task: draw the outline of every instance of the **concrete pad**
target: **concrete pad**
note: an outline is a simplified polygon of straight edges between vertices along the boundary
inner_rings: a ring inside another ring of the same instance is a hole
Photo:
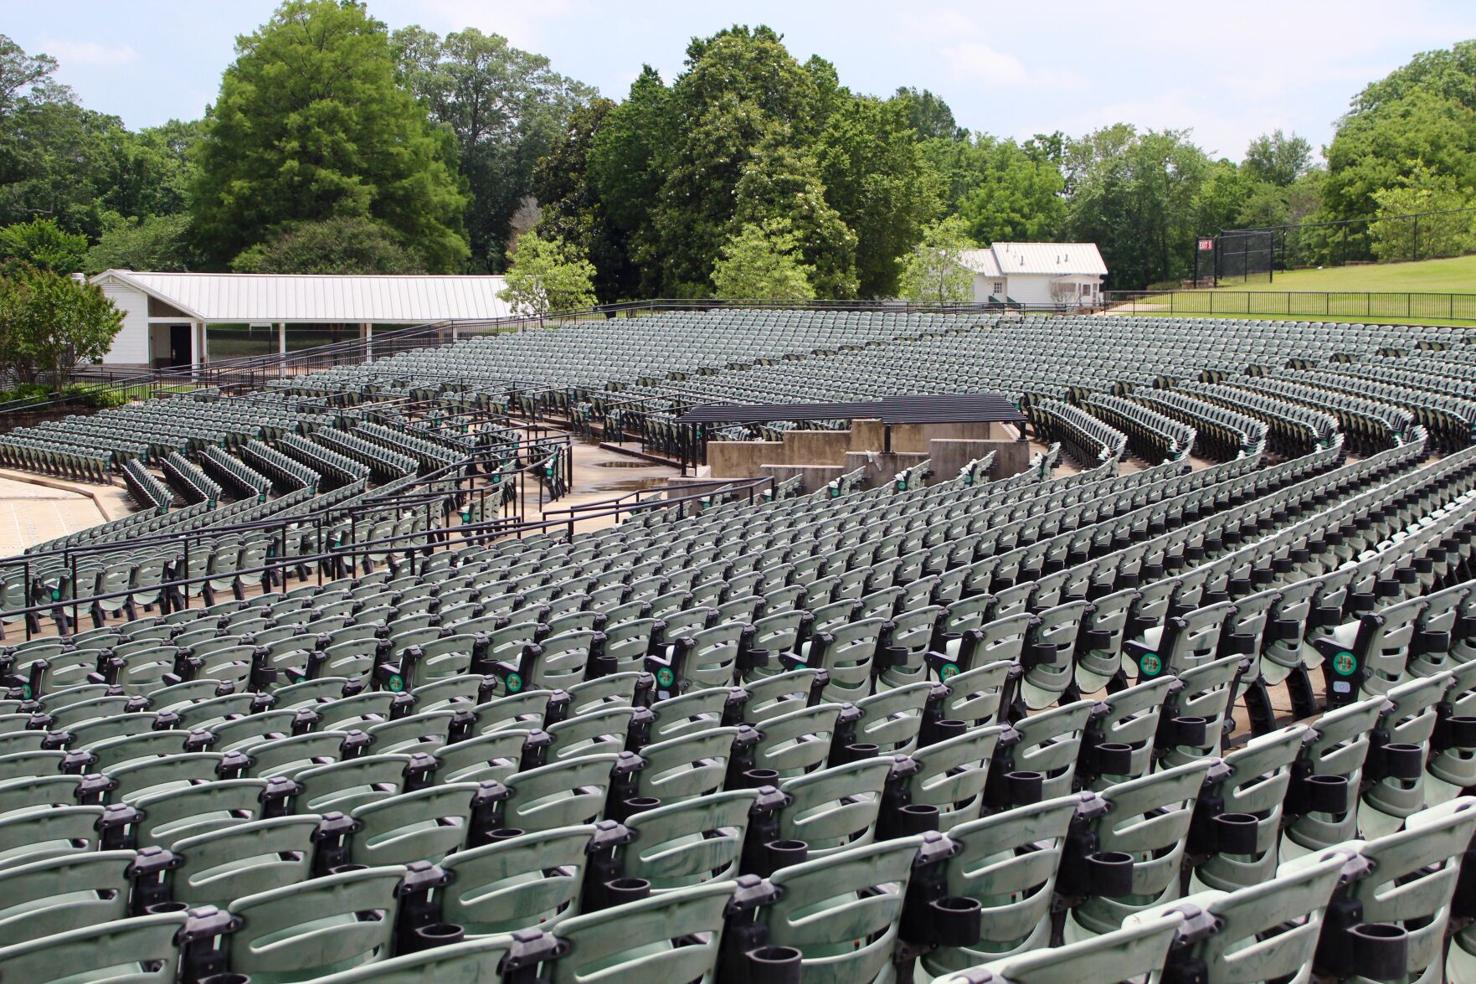
[[[0,475],[0,556],[13,556],[36,544],[76,532],[130,513],[126,492],[111,486],[95,486],[87,491],[57,487],[67,485],[51,479],[47,485]]]

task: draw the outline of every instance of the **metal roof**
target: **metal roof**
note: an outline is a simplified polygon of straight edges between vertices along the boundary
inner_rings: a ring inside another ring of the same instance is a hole
[[[1007,277],[1011,275],[1107,275],[1107,269],[1095,243],[1018,243],[1000,242],[986,248],[965,250],[960,253],[960,262],[968,270],[987,277]]]
[[[960,262],[967,269],[975,273],[990,277],[1001,277],[1001,271],[991,248],[963,250],[960,254]]]
[[[1095,243],[1002,243],[994,243],[991,249],[1002,273],[1007,276],[1015,274],[1098,275],[1105,276],[1108,271]]]
[[[505,287],[505,277],[481,275],[322,275],[145,272],[107,270],[92,279],[96,283],[110,278],[144,291],[195,319],[217,323],[285,322],[328,323],[397,323],[414,324],[450,320],[482,320],[511,315],[510,306],[496,295]]]
[[[692,407],[677,419],[678,423],[754,423],[781,420],[834,420],[879,419],[887,424],[970,422],[1020,422],[1026,419],[1014,402],[1002,394],[991,392],[892,396],[876,401],[829,403],[747,404],[703,404]]]

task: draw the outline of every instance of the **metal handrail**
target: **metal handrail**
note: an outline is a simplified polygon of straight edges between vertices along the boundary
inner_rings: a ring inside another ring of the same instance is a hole
[[[575,523],[635,511],[631,506],[604,500],[583,506],[591,512],[585,516],[530,521],[520,518],[510,521],[506,518],[454,526],[440,526],[420,531],[354,542],[309,555],[282,556],[262,565],[213,574],[208,573],[150,583],[144,590],[159,593],[162,613],[167,613],[170,589],[199,585],[228,576],[238,579],[254,574],[266,574],[314,565],[318,585],[324,584],[324,563],[391,552],[433,553],[436,548],[450,546],[452,533],[466,543],[511,537],[521,538],[556,529],[573,537]],[[77,624],[80,610],[90,610],[95,603],[113,599],[125,599],[139,593],[141,589],[130,588],[84,596],[72,596],[0,611],[0,618],[25,618],[27,639],[32,638],[31,617],[71,610],[73,627]],[[708,497],[711,491],[643,504],[638,508],[676,507]],[[752,502],[754,487],[775,480],[764,478],[738,483],[747,487]],[[320,529],[317,543],[323,543]],[[29,588],[29,568],[25,576]]]

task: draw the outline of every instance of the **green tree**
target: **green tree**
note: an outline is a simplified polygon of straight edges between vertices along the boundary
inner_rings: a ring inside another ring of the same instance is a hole
[[[384,223],[360,216],[340,216],[323,220],[293,224],[283,228],[272,240],[252,246],[232,259],[231,268],[240,273],[352,274],[400,274],[424,272],[424,267],[415,255],[405,249]]]
[[[540,158],[534,172],[533,189],[542,209],[538,224],[542,234],[561,239],[589,257],[596,270],[595,289],[601,301],[610,302],[633,297],[637,289],[636,272],[628,257],[629,233],[612,222],[605,202],[600,198],[591,170],[590,160],[596,140],[616,110],[615,102],[599,98],[571,112],[565,131],[558,136],[548,154]]]
[[[750,225],[763,226],[772,219],[783,219],[809,269],[808,278],[818,296],[834,299],[854,298],[857,290],[856,261],[857,237],[826,199],[826,189],[820,178],[819,166],[811,153],[788,142],[780,132],[755,147],[733,191],[734,209],[730,225],[730,237]]]
[[[655,236],[650,205],[656,200],[665,178],[660,162],[675,139],[670,113],[671,93],[655,70],[646,65],[632,85],[625,101],[612,109],[592,136],[588,157],[590,192],[600,205],[613,237],[621,246],[624,255],[620,275],[621,297],[660,294],[661,285],[659,264],[652,262],[638,262],[638,257],[653,255]]]
[[[1064,180],[1059,166],[1035,144],[1025,148],[1012,140],[999,140],[984,134],[961,140],[928,140],[921,147],[939,178],[946,209],[964,217],[970,236],[978,242],[1049,240],[1058,237],[1065,219]]]
[[[40,381],[54,389],[59,388],[78,363],[97,361],[105,356],[122,324],[122,315],[98,288],[46,270],[25,267],[0,279],[0,363],[23,385]]]
[[[959,216],[950,216],[927,227],[916,247],[900,261],[902,269],[900,280],[901,296],[913,302],[936,305],[952,305],[968,303],[973,300],[973,273],[963,265],[963,251],[978,247],[968,236],[966,222]]]
[[[1198,231],[1200,195],[1211,172],[1211,161],[1188,138],[1187,131],[1139,131],[1124,123],[1093,132],[1070,144],[1065,160],[1072,190],[1065,229],[1074,240],[1098,243],[1109,271],[1110,286],[1137,290],[1151,284],[1178,280],[1191,273],[1193,239]]]
[[[717,298],[738,300],[808,301],[815,297],[815,290],[810,281],[815,269],[804,262],[798,239],[787,220],[775,218],[764,222],[745,224],[723,244],[712,274]]]
[[[186,212],[132,220],[116,216],[105,228],[98,242],[87,251],[83,267],[90,274],[109,269],[123,269],[139,271],[186,271],[198,268],[201,264],[191,238],[189,217]]]
[[[168,215],[188,211],[190,189],[195,179],[193,156],[204,129],[202,121],[172,121],[136,132],[118,130],[109,138],[109,151],[104,162],[106,172],[102,177],[104,189],[100,205],[109,212],[132,218]]]
[[[831,113],[819,142],[820,179],[824,186],[826,199],[855,236],[856,292],[865,297],[890,297],[896,295],[899,272],[898,258],[919,241],[923,226],[940,212],[939,181],[914,137],[906,104],[897,100],[883,102],[865,97],[851,97]]]
[[[1305,139],[1294,134],[1287,135],[1279,128],[1269,134],[1264,134],[1251,141],[1242,162],[1242,167],[1251,179],[1280,187],[1289,187],[1313,166],[1313,151],[1310,143]]]
[[[1459,187],[1452,177],[1419,170],[1393,187],[1381,189],[1373,194],[1378,207],[1377,219],[1369,225],[1369,235],[1374,256],[1381,261],[1403,261],[1460,255],[1476,249],[1476,237],[1473,233],[1473,213],[1465,210],[1476,207],[1476,199],[1469,190]],[[1420,212],[1419,218],[1408,218]]]
[[[801,156],[814,142],[823,121],[826,97],[816,73],[799,64],[784,46],[781,36],[769,28],[736,26],[705,39],[693,39],[687,50],[686,68],[673,84],[669,101],[671,142],[653,162],[665,177],[653,204],[650,235],[637,241],[637,261],[656,270],[663,292],[680,296],[707,294],[714,258],[731,232],[736,202],[734,191],[761,145],[770,159],[778,159],[778,144],[790,145]]]
[[[24,265],[62,274],[68,274],[80,271],[83,267],[88,246],[87,237],[64,231],[50,218],[10,225],[0,230],[0,261],[8,265]]]
[[[225,71],[218,99],[208,113],[197,157],[199,171],[193,189],[193,213],[203,241],[217,261],[228,260],[247,247],[273,238],[286,224],[347,216],[369,217],[385,223],[428,270],[461,270],[469,253],[461,228],[465,201],[449,163],[450,147],[426,119],[425,111],[398,82],[388,32],[354,0],[287,0],[260,31],[237,39],[237,59]]]
[[[1422,53],[1383,79],[1367,86],[1353,101],[1349,114],[1343,117],[1326,152],[1328,174],[1323,186],[1323,201],[1328,219],[1359,219],[1379,211],[1376,192],[1397,187],[1421,172],[1435,178],[1451,178],[1459,187],[1476,187],[1476,42],[1465,41],[1448,50]],[[1364,244],[1355,241],[1348,246],[1357,254]]]
[[[1369,84],[1352,100],[1351,114],[1374,112],[1417,91],[1429,92],[1443,99],[1457,102],[1476,111],[1476,90],[1471,82],[1476,76],[1476,40],[1465,40],[1448,48],[1416,54],[1409,62],[1392,72],[1383,79]]]
[[[1214,232],[1239,226],[1248,201],[1259,188],[1281,189],[1276,185],[1257,180],[1248,170],[1226,159],[1208,162],[1203,179],[1195,195],[1193,226],[1195,232]]]
[[[536,229],[519,237],[512,255],[512,261],[506,274],[506,287],[498,296],[509,303],[516,314],[532,315],[583,310],[592,307],[596,302],[593,281],[595,269],[588,259],[568,244],[556,238],[543,238]]]
[[[595,97],[595,90],[552,70],[548,58],[515,48],[504,37],[470,28],[441,37],[418,26],[395,31],[393,42],[400,77],[436,122],[453,134],[462,178],[469,194],[464,217],[474,262],[480,268],[503,269],[515,215],[533,198],[535,162],[549,151],[568,124],[572,113]]]
[[[9,39],[0,34],[0,226],[49,217],[65,230],[96,236],[103,223],[114,165],[115,147],[127,137],[118,118],[93,112],[78,105],[70,90],[54,81],[55,60],[45,55],[28,55]]]
[[[901,106],[906,114],[908,125],[918,140],[942,139],[951,140],[963,140],[968,138],[968,131],[958,126],[951,109],[942,98],[928,90],[911,87],[899,87],[890,101]]]

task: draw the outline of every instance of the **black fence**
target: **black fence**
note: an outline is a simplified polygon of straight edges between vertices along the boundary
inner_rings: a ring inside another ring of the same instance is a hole
[[[1273,281],[1275,271],[1372,262],[1408,262],[1476,253],[1476,207],[1386,216],[1375,216],[1328,222],[1309,222],[1256,229],[1235,229],[1195,239],[1195,283],[1245,283]]]
[[[1225,315],[1297,317],[1313,320],[1324,318],[1360,318],[1378,321],[1390,320],[1476,322],[1476,293],[1386,292],[1245,291],[1184,289],[1161,291],[1110,291],[1104,293],[1104,307],[1110,312],[1128,314]]]

